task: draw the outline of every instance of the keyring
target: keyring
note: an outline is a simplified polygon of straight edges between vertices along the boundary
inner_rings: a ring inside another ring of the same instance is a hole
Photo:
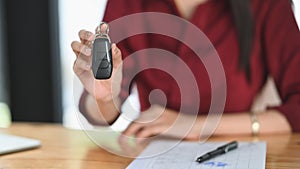
[[[100,36],[103,37],[107,37],[109,33],[109,26],[106,22],[102,22],[99,24],[100,25],[96,27],[95,31],[96,37]]]

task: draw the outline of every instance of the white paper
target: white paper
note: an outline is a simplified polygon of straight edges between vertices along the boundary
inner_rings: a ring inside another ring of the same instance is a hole
[[[197,157],[215,149],[220,146],[226,144],[225,142],[208,142],[204,143],[194,142],[182,142],[178,144],[172,141],[155,141],[148,146],[141,155],[130,164],[127,169],[190,169],[265,169],[266,149],[266,142],[238,142],[238,148],[227,153],[216,157],[210,160],[200,163],[196,162]],[[157,155],[154,154],[160,151],[163,152]],[[165,147],[172,147],[174,144],[173,148],[165,149]]]

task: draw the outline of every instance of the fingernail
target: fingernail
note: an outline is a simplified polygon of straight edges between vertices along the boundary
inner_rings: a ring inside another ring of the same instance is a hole
[[[112,48],[116,47],[116,44],[114,43],[112,43]]]
[[[86,37],[87,39],[91,37],[93,34],[89,32],[89,33],[86,34]]]

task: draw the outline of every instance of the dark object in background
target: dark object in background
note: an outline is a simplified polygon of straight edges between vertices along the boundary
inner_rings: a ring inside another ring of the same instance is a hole
[[[24,1],[16,0],[4,0],[6,15],[6,31],[8,56],[10,87],[10,102],[13,120],[16,121],[54,122],[62,122],[61,80],[60,73],[58,29],[58,0],[28,0]]]
[[[0,103],[2,102],[8,104],[9,100],[8,91],[8,87],[9,85],[7,75],[7,63],[6,46],[5,42],[6,38],[4,32],[5,32],[4,28],[4,8],[4,1],[0,0]]]

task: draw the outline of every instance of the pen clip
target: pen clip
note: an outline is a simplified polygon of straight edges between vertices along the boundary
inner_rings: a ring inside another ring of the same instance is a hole
[[[218,148],[216,149],[221,149],[225,152],[223,153],[226,153],[231,150],[236,149],[238,145],[237,141],[233,141],[229,143]]]

